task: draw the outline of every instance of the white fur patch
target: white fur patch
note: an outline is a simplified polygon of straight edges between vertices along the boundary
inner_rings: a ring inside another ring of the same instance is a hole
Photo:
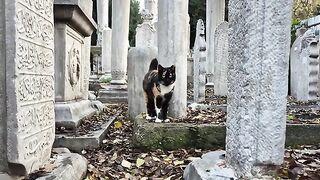
[[[157,115],[157,117],[160,112],[162,110],[156,107],[156,111]]]
[[[148,115],[147,114],[146,120],[151,120],[156,119],[156,117],[152,117]]]
[[[160,85],[161,95],[164,95],[170,92],[171,90],[172,92],[173,87],[174,89],[175,83],[172,84],[168,86],[165,86],[161,84]]]
[[[161,123],[163,121],[161,119],[157,118],[155,121],[155,123]]]

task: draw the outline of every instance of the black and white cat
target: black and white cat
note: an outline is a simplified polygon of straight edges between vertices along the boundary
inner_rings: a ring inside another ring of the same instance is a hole
[[[163,120],[167,120],[167,114],[170,100],[172,96],[175,84],[176,77],[175,70],[175,66],[173,65],[170,67],[163,67],[158,63],[157,59],[153,59],[150,64],[149,70],[145,76],[143,82],[143,88],[145,97],[147,112],[147,120],[152,121],[150,120],[155,120],[155,122],[162,122]]]

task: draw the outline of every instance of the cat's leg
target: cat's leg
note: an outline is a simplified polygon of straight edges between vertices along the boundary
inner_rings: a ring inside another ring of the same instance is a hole
[[[160,124],[162,122],[161,115],[161,108],[163,103],[163,99],[162,96],[158,95],[156,98],[156,105],[157,119],[156,118],[155,122],[159,122]]]
[[[146,105],[147,103],[147,115],[146,119],[150,121],[156,119],[157,115],[156,111],[155,106],[154,98],[150,97],[148,97],[147,100]]]
[[[162,104],[161,113],[160,111],[161,117],[161,119],[165,121],[169,121],[167,118],[167,114],[169,106],[169,103],[172,97],[173,92],[170,92],[164,95],[164,100]]]

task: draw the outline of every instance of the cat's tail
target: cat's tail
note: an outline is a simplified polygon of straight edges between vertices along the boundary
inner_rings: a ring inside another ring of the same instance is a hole
[[[156,58],[154,58],[151,62],[149,67],[149,71],[156,70],[157,70],[158,64],[158,62]]]

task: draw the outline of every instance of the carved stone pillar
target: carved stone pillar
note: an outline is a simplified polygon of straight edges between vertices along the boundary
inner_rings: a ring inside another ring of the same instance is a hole
[[[109,0],[97,0],[97,21],[98,25],[97,32],[97,46],[102,46],[103,36],[103,31],[108,28],[108,22],[109,14],[108,16],[109,10]]]

